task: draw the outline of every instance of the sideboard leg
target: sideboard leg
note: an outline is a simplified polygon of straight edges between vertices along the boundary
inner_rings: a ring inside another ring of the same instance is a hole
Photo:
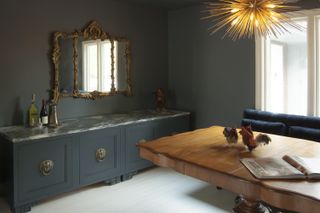
[[[116,177],[105,181],[104,180],[105,184],[111,185],[114,185],[121,182],[121,176]]]
[[[271,210],[258,201],[255,201],[243,198],[242,196],[238,203],[233,210],[234,213],[271,213]]]
[[[126,181],[132,179],[133,176],[137,174],[137,171],[132,172],[128,173],[127,173],[121,176],[121,180],[124,181]]]
[[[24,213],[29,212],[31,211],[31,207],[32,205],[30,204],[29,204],[22,206],[13,208],[12,211],[14,213]]]

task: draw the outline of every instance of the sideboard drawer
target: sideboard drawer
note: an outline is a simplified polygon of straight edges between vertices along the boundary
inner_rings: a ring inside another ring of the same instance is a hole
[[[16,172],[15,177],[18,185],[19,191],[17,194],[19,202],[24,202],[30,200],[39,199],[46,196],[60,192],[72,187],[72,174],[73,169],[72,164],[72,137],[67,137],[63,138],[44,140],[38,142],[16,146],[17,151],[15,156]]]
[[[106,180],[120,175],[121,171],[120,156],[120,128],[111,128],[109,129],[101,130],[90,133],[85,134],[80,137],[80,184],[89,184],[95,182]]]

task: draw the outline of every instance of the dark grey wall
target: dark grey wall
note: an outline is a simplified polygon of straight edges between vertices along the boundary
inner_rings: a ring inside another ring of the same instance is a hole
[[[210,35],[208,29],[213,23],[209,20],[201,20],[205,15],[204,11],[206,8],[202,5],[198,5],[169,12],[168,18],[169,24],[168,34],[169,62],[169,76],[170,106],[177,108],[188,110],[193,112],[192,124],[194,128],[206,127],[215,124],[233,126],[239,126],[241,121],[242,113],[245,108],[251,108],[255,106],[255,47],[254,40],[243,39],[234,42],[228,37],[222,39],[224,33],[223,31]],[[297,3],[298,6],[304,9],[320,8],[320,2],[317,0],[304,0]]]
[[[241,40],[234,42],[228,38],[222,39],[223,32],[211,35],[208,30],[211,23],[209,20],[200,20],[205,14],[200,12],[206,9],[202,6],[196,6],[169,12],[169,89],[172,97],[170,105],[179,108],[189,110],[193,113],[193,127],[197,128],[206,127],[215,124],[234,126],[240,124],[243,108],[254,107],[255,76],[254,72],[255,64],[255,59],[254,42],[251,40]]]
[[[109,0],[54,0],[37,0],[29,1],[9,0],[1,3],[0,12],[1,39],[0,64],[0,127],[5,126],[24,123],[26,119],[26,113],[29,106],[32,92],[38,95],[38,104],[40,108],[40,98],[48,98],[52,68],[51,59],[51,38],[53,31],[71,31],[82,28],[91,20],[97,20],[105,30],[115,35],[128,37],[132,43],[132,54],[133,58],[132,69],[134,96],[129,98],[121,96],[109,97],[95,101],[64,99],[58,104],[59,119],[134,109],[154,107],[152,92],[158,87],[169,88],[169,105],[173,107],[193,111],[193,127],[198,128],[215,124],[228,125],[239,125],[243,108],[254,107],[254,42],[249,40],[242,40],[234,42],[227,38],[222,40],[222,33],[215,34],[210,36],[207,29],[210,25],[209,20],[200,20],[202,7],[196,6],[169,12],[168,19],[166,10]],[[299,1],[300,6],[307,8],[320,7],[318,0]]]
[[[125,97],[121,96],[109,97],[96,101],[92,101],[69,99],[64,99],[58,104],[59,119],[134,109],[154,107],[152,92],[159,86],[166,88],[168,76],[167,69],[167,12],[162,9],[109,0],[70,0],[66,1],[60,0],[53,1],[47,0],[37,0],[29,1],[9,0],[1,3],[0,12],[1,16],[0,23],[1,29],[0,76],[0,95],[1,99],[0,110],[0,126],[4,126],[23,123],[26,119],[26,113],[29,106],[32,93],[37,93],[38,106],[40,109],[40,98],[48,98],[52,68],[51,58],[51,40],[53,31],[72,31],[83,28],[90,20],[97,20],[105,30],[114,35],[125,36],[132,42],[132,57],[133,97]]]

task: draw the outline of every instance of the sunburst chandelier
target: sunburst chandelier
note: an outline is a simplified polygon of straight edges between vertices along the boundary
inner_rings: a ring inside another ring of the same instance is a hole
[[[269,36],[271,35],[276,36],[288,31],[285,25],[289,25],[299,29],[298,25],[291,21],[289,17],[283,13],[297,9],[299,7],[287,5],[283,0],[220,0],[216,2],[207,3],[207,11],[209,15],[203,18],[213,18],[214,25],[210,29],[213,34],[222,28],[227,27],[225,35],[229,36],[234,40],[246,37],[251,38],[255,35],[264,36]]]

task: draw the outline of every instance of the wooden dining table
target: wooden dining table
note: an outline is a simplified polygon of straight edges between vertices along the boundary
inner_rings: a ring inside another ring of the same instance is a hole
[[[241,158],[281,157],[285,155],[295,155],[307,157],[320,157],[320,143],[294,138],[276,135],[268,134],[272,141],[267,145],[258,147],[250,152],[239,137],[238,143],[234,145],[229,145],[226,140],[223,134],[223,127],[219,126],[213,126],[208,128],[196,130],[162,138],[147,142],[138,144],[141,157],[150,161],[159,166],[171,168],[182,174],[196,178],[218,186],[235,193],[241,197],[241,202],[235,205],[233,212],[270,212],[270,208],[266,207],[266,204],[279,208],[297,212],[316,213],[320,213],[320,181],[300,180],[261,180],[254,177],[240,161]],[[254,131],[254,135],[259,134]]]

